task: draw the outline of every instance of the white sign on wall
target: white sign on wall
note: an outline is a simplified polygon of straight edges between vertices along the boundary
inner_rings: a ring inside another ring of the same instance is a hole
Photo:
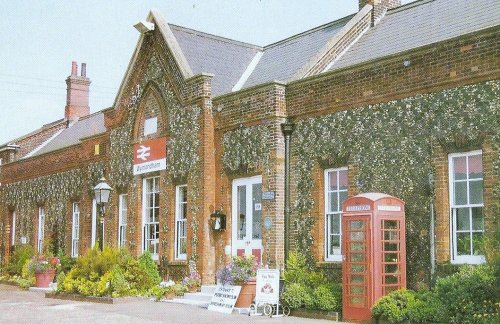
[[[255,300],[257,304],[262,303],[269,303],[274,304],[278,303],[279,299],[279,284],[280,274],[279,269],[258,269],[256,279],[256,293]]]
[[[207,310],[213,311],[230,314],[232,313],[234,306],[241,290],[241,286],[221,285],[217,285],[216,289]]]

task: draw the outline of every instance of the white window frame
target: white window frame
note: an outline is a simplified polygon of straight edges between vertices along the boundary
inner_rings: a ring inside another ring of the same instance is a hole
[[[94,247],[96,243],[97,227],[97,204],[95,198],[92,201],[92,219],[91,238],[91,245],[92,249]]]
[[[38,207],[38,234],[37,249],[38,253],[42,253],[43,251],[44,235],[45,215],[44,208],[45,207],[42,206]]]
[[[12,211],[11,220],[12,220],[11,229],[11,245],[13,246],[15,245],[16,233],[16,215],[15,211]]]
[[[75,258],[78,257],[79,244],[80,212],[79,205],[77,202],[73,202],[72,207],[72,234],[71,257]]]
[[[118,233],[118,247],[122,247],[126,246],[127,223],[128,221],[128,195],[126,194],[120,194],[119,197],[119,206]]]
[[[152,117],[144,120],[144,129],[143,134],[144,132],[144,136],[156,133],[158,128],[158,121],[157,117]]]
[[[453,158],[460,157],[466,157],[467,176],[466,179],[457,181],[463,182],[467,182],[467,199],[468,201],[470,196],[469,185],[471,181],[483,181],[483,194],[484,192],[484,169],[483,172],[483,178],[469,179],[469,167],[468,165],[469,157],[475,155],[481,155],[481,159],[483,157],[482,150],[477,150],[473,151],[449,154],[448,157],[449,178],[448,182],[449,186],[450,224],[450,245],[451,263],[456,264],[480,264],[486,262],[484,255],[458,255],[457,252],[456,235],[457,231],[456,216],[456,212],[457,208],[469,208],[470,226],[472,226],[471,212],[471,208],[478,207],[482,207],[484,212],[484,195],[482,204],[477,204],[455,205],[454,200],[455,195],[454,188],[454,177]],[[483,224],[483,230],[473,230],[471,227],[468,231],[471,235],[475,232],[485,232]],[[484,220],[484,213],[483,215],[483,222]],[[473,242],[471,238],[471,244]]]
[[[147,250],[151,253],[153,260],[159,260],[159,218],[160,212],[159,205],[159,201],[157,202],[153,197],[153,206],[148,208],[153,210],[153,214],[156,207],[159,212],[155,215],[153,222],[149,222],[147,218],[148,214],[148,209],[147,204],[148,200],[147,195],[156,193],[160,194],[159,181],[160,177],[158,176],[143,178],[143,189],[142,218],[142,252],[145,252]],[[158,228],[154,239],[149,239],[149,226],[154,225]],[[147,190],[147,181],[153,181],[153,191],[148,193]],[[149,245],[154,245],[152,250],[145,248]],[[155,186],[158,187],[158,191],[154,191]],[[157,250],[155,252],[155,248],[153,248],[157,246]],[[159,184],[156,186],[155,183]]]
[[[340,168],[333,168],[324,170],[324,239],[324,255],[325,261],[336,262],[342,262],[342,202],[338,199],[339,206],[338,211],[334,212],[329,210],[328,194],[331,192],[335,193],[340,199],[340,193],[345,192],[347,198],[347,189],[343,190],[340,190],[339,183],[339,176],[340,172],[346,172],[347,174],[348,168],[346,167],[342,167]],[[340,244],[338,253],[331,254],[329,250],[330,243],[331,239],[331,235],[338,236]],[[329,174],[336,171],[337,175],[337,185],[339,189],[331,191],[329,189]],[[331,220],[335,215],[339,215],[339,232],[331,234],[330,231],[331,226],[330,225]]]
[[[184,240],[187,248],[187,215],[182,215],[183,205],[187,205],[187,189],[186,194],[185,201],[181,201],[181,190],[188,187],[185,184],[176,186],[176,201],[175,224],[175,258],[178,260],[187,260],[187,250],[183,253],[180,252],[181,240]],[[181,236],[180,231],[181,227],[184,228],[184,236]]]

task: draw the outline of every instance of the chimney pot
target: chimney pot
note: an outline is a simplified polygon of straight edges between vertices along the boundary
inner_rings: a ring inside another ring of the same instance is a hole
[[[82,63],[81,66],[81,75],[82,77],[86,77],[86,63]]]
[[[73,76],[77,76],[78,72],[78,66],[76,61],[74,61],[72,62],[72,66],[71,75]]]

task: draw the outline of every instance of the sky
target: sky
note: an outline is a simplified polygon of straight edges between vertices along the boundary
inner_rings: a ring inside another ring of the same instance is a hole
[[[159,0],[152,1],[114,0],[101,0],[79,1],[17,0],[0,2],[1,21],[0,26],[0,145],[37,129],[46,124],[64,117],[64,108],[66,104],[66,79],[70,74],[72,61],[87,63],[87,75],[92,81],[90,88],[90,113],[112,106],[140,35],[133,25],[141,20],[145,20],[150,10],[155,8],[170,23],[237,40],[263,46],[356,12],[358,8],[358,0]],[[402,0],[403,5],[414,0]]]

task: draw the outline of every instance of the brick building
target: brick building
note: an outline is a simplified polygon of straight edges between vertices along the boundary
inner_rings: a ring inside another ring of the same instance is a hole
[[[82,254],[97,242],[98,215],[92,189],[103,175],[114,190],[105,212],[104,239],[106,245],[126,246],[134,255],[149,250],[167,275],[176,279],[187,271],[188,260],[194,261],[205,282],[213,282],[216,269],[234,255],[253,254],[266,265],[282,267],[288,250],[300,250],[333,277],[339,277],[341,260],[341,201],[362,192],[381,191],[406,200],[408,273],[410,283],[426,280],[437,264],[483,263],[491,251],[491,239],[498,227],[500,115],[499,96],[500,2],[491,0],[423,0],[402,6],[398,0],[359,0],[359,12],[264,47],[239,42],[167,23],[159,13],[152,11],[145,21],[135,26],[142,33],[113,106],[89,115],[89,81],[84,63],[79,76],[76,62],[67,81],[67,102],[64,118],[0,146],[0,230],[2,263],[7,261],[12,250],[20,244],[31,244],[41,250],[50,243],[73,257]],[[211,215],[217,212],[227,217],[224,231]]]

